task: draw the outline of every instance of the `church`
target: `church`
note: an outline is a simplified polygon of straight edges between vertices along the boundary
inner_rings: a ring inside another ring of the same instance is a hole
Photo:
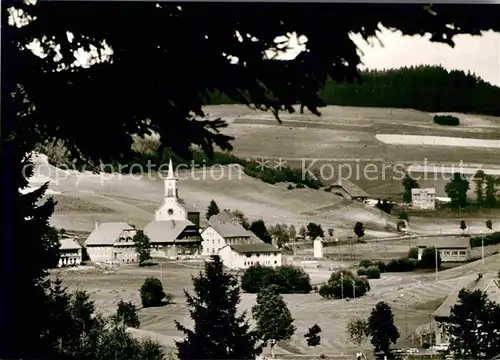
[[[144,229],[144,233],[148,236],[152,247],[151,255],[166,257],[174,259],[187,258],[200,255],[202,239],[199,232],[200,220],[200,212],[186,205],[179,197],[178,180],[175,176],[172,161],[170,158],[168,174],[164,182],[164,197],[163,202],[156,210],[154,216],[154,220],[147,225]]]

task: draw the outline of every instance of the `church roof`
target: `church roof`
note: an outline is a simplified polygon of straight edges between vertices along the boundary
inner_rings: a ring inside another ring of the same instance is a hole
[[[237,237],[250,237],[252,236],[239,222],[229,211],[224,210],[217,214],[210,217],[209,222],[209,226],[213,228],[216,232],[224,238]]]
[[[191,226],[195,226],[191,221],[185,220],[167,220],[165,221],[153,221],[148,224],[144,229],[144,234],[148,236],[151,243],[156,243],[173,242],[179,238],[186,228]],[[199,235],[198,231],[192,230],[194,231],[193,235]]]
[[[101,223],[89,236],[85,242],[85,246],[92,245],[113,245],[118,239],[121,233],[125,230],[133,230],[132,226],[124,222],[107,222],[105,223]]]

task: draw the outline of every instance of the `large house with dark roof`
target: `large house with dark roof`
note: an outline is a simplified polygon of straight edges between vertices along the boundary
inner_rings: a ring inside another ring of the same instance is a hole
[[[435,336],[435,341],[436,345],[449,343],[448,336],[440,324],[449,321],[451,310],[458,302],[460,291],[465,288],[470,291],[480,290],[486,293],[489,300],[496,302],[500,304],[500,280],[495,276],[498,274],[477,274],[472,276],[469,276],[460,282],[437,310],[432,314]]]
[[[132,263],[137,262],[137,255],[134,244],[133,238],[137,230],[132,226],[124,222],[108,222],[100,224],[96,223],[96,227],[84,243],[90,260],[94,262],[107,262],[109,261],[125,263]]]
[[[254,234],[244,228],[236,218],[227,210],[223,210],[218,214],[210,217],[208,226],[202,231],[201,236],[203,240],[202,245],[203,250],[202,255],[206,256],[217,255],[219,250],[220,249],[227,245],[262,243]]]
[[[282,266],[282,257],[281,250],[273,245],[265,243],[251,243],[247,244],[242,244],[226,245],[217,252],[224,266],[230,269],[239,270],[248,268],[252,266],[257,265],[272,267]]]

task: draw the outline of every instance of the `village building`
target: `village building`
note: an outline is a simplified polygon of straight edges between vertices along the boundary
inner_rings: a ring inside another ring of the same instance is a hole
[[[459,295],[460,291],[464,288],[470,291],[480,290],[486,293],[489,300],[500,304],[500,279],[496,278],[496,274],[490,273],[492,274],[481,274],[473,275],[475,278],[468,277],[461,282],[446,299],[438,309],[432,315],[433,320],[432,325],[435,335],[435,345],[449,344],[449,339],[441,324],[449,321],[451,310],[458,302]]]
[[[281,250],[271,244],[261,243],[255,243],[253,244],[241,244],[227,245],[221,248],[218,252],[218,254],[224,266],[230,269],[237,270],[246,269],[254,265],[259,265],[263,266],[276,267],[282,265],[282,257]]]
[[[84,243],[89,257],[92,262],[108,262],[131,263],[137,262],[137,252],[136,254],[133,238],[137,230],[129,224],[122,222],[108,222],[100,224],[96,223],[96,227]]]
[[[202,245],[203,250],[201,255],[206,256],[217,255],[220,249],[227,245],[262,243],[254,234],[244,228],[236,218],[227,210],[223,210],[219,214],[211,216],[207,227],[202,231],[201,236],[203,240]]]
[[[328,187],[327,190],[335,194],[336,195],[341,196],[349,200],[353,200],[363,202],[369,198],[369,194],[352,182],[346,179],[338,179],[336,182]]]
[[[471,257],[470,237],[455,236],[457,237],[434,237],[421,240],[417,242],[418,254],[418,260],[421,259],[424,249],[428,247],[435,247],[438,251],[442,262],[465,262],[471,260],[472,256]]]
[[[201,247],[202,239],[199,232],[200,216],[200,212],[188,207],[179,197],[178,184],[178,180],[175,176],[172,161],[170,159],[168,174],[164,181],[165,191],[163,203],[155,212],[154,220],[144,227],[144,234],[149,238],[152,248],[151,256],[166,257],[173,259],[195,257],[201,255]]]
[[[58,267],[72,266],[76,266],[81,264],[83,260],[83,247],[76,239],[71,237],[70,237],[60,239],[60,246],[59,250],[60,254],[58,265]]]

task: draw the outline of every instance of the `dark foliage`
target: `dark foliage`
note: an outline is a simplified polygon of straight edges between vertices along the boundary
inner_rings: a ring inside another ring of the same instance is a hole
[[[366,278],[371,279],[379,279],[381,275],[381,273],[380,269],[376,266],[371,266],[367,268],[363,267],[362,267],[357,270],[357,274],[360,276],[366,276]]]
[[[357,221],[354,227],[354,232],[356,235],[359,242],[359,239],[365,235],[365,231],[363,223]]]
[[[404,178],[403,177],[402,184],[404,189],[403,196],[403,201],[406,203],[411,203],[412,199],[412,194],[411,190],[414,188],[419,188],[419,185],[415,179],[408,173],[407,173]]]
[[[133,240],[138,257],[139,264],[143,264],[149,260],[151,260],[151,246],[150,241],[148,237],[142,230],[138,230],[134,236]]]
[[[472,248],[479,247],[481,247],[484,240],[484,246],[486,246],[500,244],[500,232],[494,232],[494,233],[487,235],[483,237],[474,237],[470,239],[470,244]]]
[[[371,338],[371,342],[374,347],[374,352],[383,352],[385,356],[390,357],[390,345],[395,343],[400,336],[398,330],[394,324],[394,318],[391,307],[386,302],[379,302],[372,310],[367,322],[368,328],[368,333]]]
[[[212,199],[209,204],[206,214],[206,219],[210,219],[210,217],[216,215],[220,213],[220,212],[219,208],[216,202]]]
[[[466,177],[462,174],[458,173],[454,173],[450,182],[445,185],[445,191],[447,195],[451,200],[450,205],[455,208],[459,207],[463,207],[467,205],[467,191],[470,189],[469,182]]]
[[[400,213],[398,217],[398,219],[409,221],[409,215],[408,213],[403,211],[403,212]]]
[[[307,345],[310,347],[314,347],[319,345],[321,341],[320,333],[322,332],[321,327],[316,324],[314,325],[308,329],[308,331],[304,336],[306,339]]]
[[[345,270],[340,270],[342,271],[333,272],[327,282],[320,286],[319,293],[320,296],[327,299],[334,298],[342,298],[340,297],[349,298],[364,296],[370,289],[369,281],[364,277],[355,276],[352,272]]]
[[[192,295],[184,291],[191,318],[195,322],[192,330],[187,328],[176,321],[176,326],[178,330],[183,332],[185,336],[184,340],[176,343],[179,360],[206,359],[233,359],[240,360],[253,359],[262,352],[257,332],[251,330],[245,314],[237,315],[237,306],[240,301],[240,291],[237,280],[232,276],[224,272],[222,263],[218,256],[214,256],[210,262],[206,262],[204,272],[193,278],[194,294]]]
[[[312,289],[309,275],[301,268],[288,265],[275,268],[254,265],[246,270],[242,278],[242,290],[248,293],[257,293],[263,288],[272,285],[277,285],[279,293],[309,293]]]
[[[137,311],[136,307],[130,302],[124,302],[123,300],[119,300],[117,307],[117,311],[113,318],[114,321],[121,323],[125,326],[135,328],[140,328],[140,322]]]
[[[454,126],[458,126],[460,123],[459,119],[457,117],[449,115],[435,115],[433,119],[434,121],[434,123],[441,125]]]
[[[413,259],[417,260],[418,258],[418,249],[417,247],[413,247],[409,249],[408,254],[408,259]]]
[[[376,266],[379,270],[382,273],[386,271],[386,265],[384,261],[380,261],[366,260],[366,259],[360,261],[358,267],[363,268],[368,268],[374,266]]]
[[[417,265],[417,259],[399,258],[397,259],[393,259],[388,262],[386,266],[386,272],[409,272],[415,270],[415,269]]]
[[[418,267],[422,269],[435,269],[436,267],[436,248],[434,247],[428,247],[423,250],[422,255],[420,260],[417,264]],[[437,251],[437,268],[439,269],[441,265],[442,260],[439,251]]]
[[[312,223],[312,222],[307,225],[307,237],[308,235],[311,239],[312,240],[316,239],[318,237],[324,237],[324,231],[321,225],[320,224]]]
[[[250,226],[250,231],[254,233],[257,237],[267,244],[271,244],[272,242],[272,238],[267,229],[265,223],[262,219],[258,219],[260,220],[253,221]]]
[[[159,306],[163,305],[163,300],[165,299],[166,295],[163,289],[162,283],[159,279],[150,277],[146,279],[140,289],[140,294],[141,300],[143,307],[152,307]]]
[[[378,201],[375,207],[388,214],[391,214],[392,210],[395,205],[387,200],[388,199],[385,199],[382,201],[381,202],[379,198]]]

